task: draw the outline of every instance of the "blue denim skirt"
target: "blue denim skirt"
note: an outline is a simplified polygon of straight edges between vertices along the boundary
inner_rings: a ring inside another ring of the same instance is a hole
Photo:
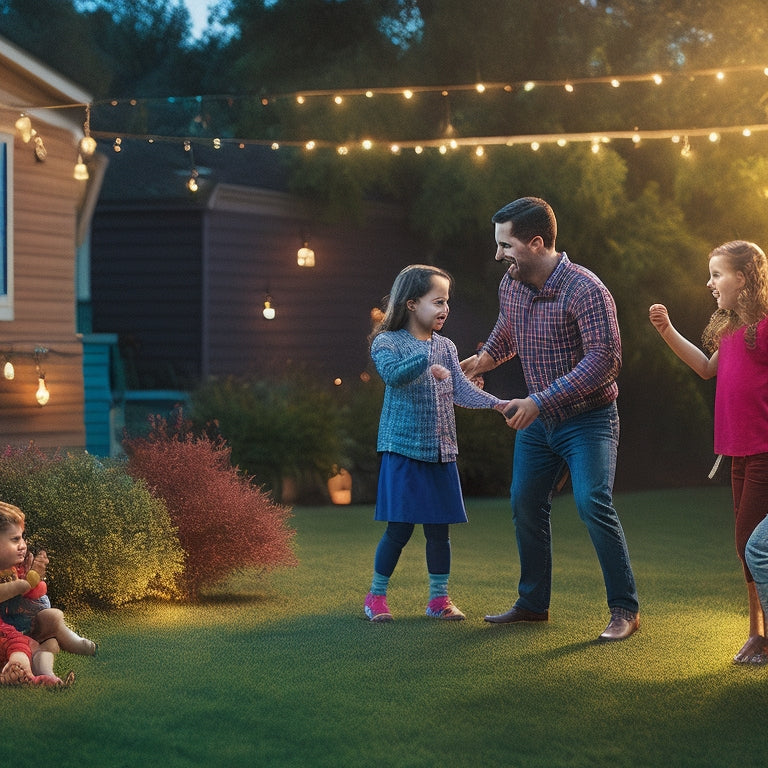
[[[383,452],[381,458],[375,515],[375,520],[421,524],[441,523],[447,524],[468,522],[456,462],[436,463],[419,461],[392,452]]]

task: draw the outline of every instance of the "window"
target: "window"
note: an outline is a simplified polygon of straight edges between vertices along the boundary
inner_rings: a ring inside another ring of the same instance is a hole
[[[13,135],[0,133],[0,320],[13,320],[13,220],[12,201],[13,157]]]

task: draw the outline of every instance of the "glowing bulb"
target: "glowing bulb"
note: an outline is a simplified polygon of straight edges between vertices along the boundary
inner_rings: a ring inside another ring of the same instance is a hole
[[[483,157],[485,153],[484,148],[482,145],[478,145],[475,150],[475,155],[478,157]]]
[[[714,131],[709,134],[708,138],[709,138],[710,142],[714,143],[720,140],[720,136],[718,133]]]
[[[479,83],[475,86],[478,93],[484,93],[486,89],[485,85],[483,83]]]
[[[405,99],[409,100],[413,97],[413,93],[411,90],[407,89],[403,91],[403,95]]]
[[[305,149],[310,150],[314,150],[316,146],[316,142],[314,140],[310,140],[305,143]]]
[[[535,87],[535,83],[531,81],[525,83],[524,88],[525,91],[528,92],[532,91]]]
[[[297,264],[301,267],[315,267],[315,252],[309,247],[306,241],[303,246],[297,251]]]
[[[13,365],[10,361],[6,361],[3,370],[3,374],[6,380],[13,380],[15,376],[15,370]]]
[[[271,297],[267,296],[264,302],[263,313],[264,318],[268,320],[274,319],[276,314],[275,310],[271,304]]]
[[[32,136],[31,119],[27,116],[22,114],[15,123],[15,127],[20,133],[24,143],[28,143]]]
[[[371,140],[367,139],[362,141],[362,148],[365,150],[369,150],[373,147],[373,143]]]
[[[81,181],[89,179],[89,175],[87,167],[83,161],[82,156],[78,154],[78,160],[74,168],[74,174],[73,172],[74,179]]]
[[[567,83],[564,85],[564,89],[569,93],[573,93],[574,91],[574,87],[571,83]]]
[[[610,83],[612,87],[617,88],[620,86],[620,81],[617,79],[612,79]]]
[[[40,373],[38,381],[38,388],[35,394],[35,398],[40,406],[43,406],[47,404],[49,400],[50,394],[47,388],[44,375]]]
[[[537,141],[533,141],[531,144],[531,149],[534,151],[538,151],[540,148],[540,143]]]
[[[95,139],[89,135],[85,135],[80,141],[79,146],[79,151],[82,156],[87,158],[93,155],[97,147],[97,143]]]
[[[663,80],[662,76],[658,74],[654,74],[652,78],[655,84],[660,85],[663,81]]]

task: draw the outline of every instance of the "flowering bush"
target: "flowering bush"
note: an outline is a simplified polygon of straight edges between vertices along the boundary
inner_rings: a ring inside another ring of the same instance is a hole
[[[149,596],[175,596],[176,581],[182,570],[183,554],[164,503],[151,494],[145,484],[129,478],[121,464],[95,458],[87,453],[50,456],[31,447],[21,449],[7,448],[0,458],[0,499],[16,505],[26,514],[28,539],[33,549],[46,549],[51,562],[48,571],[49,593],[54,604],[84,603],[112,607]]]
[[[128,472],[134,478],[144,480],[156,495],[164,500],[186,555],[182,586],[189,599],[198,598],[201,588],[215,584],[238,570],[255,567],[265,569],[298,564],[290,545],[296,532],[287,526],[288,508],[275,503],[272,498],[231,463],[231,450],[224,440],[192,435],[179,413],[177,421],[171,428],[163,418],[150,418],[151,429],[147,437],[125,439],[124,444],[128,458]]]

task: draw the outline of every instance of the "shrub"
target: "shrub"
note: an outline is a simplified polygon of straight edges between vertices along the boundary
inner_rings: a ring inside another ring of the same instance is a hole
[[[151,494],[144,483],[134,481],[118,463],[99,460],[87,453],[49,456],[33,448],[19,449],[8,448],[0,458],[0,498],[21,508],[27,517],[28,538],[35,549],[45,548],[51,560],[48,572],[49,590],[53,602],[61,604],[84,603],[112,608],[148,596],[174,596],[176,578],[182,569],[183,555],[165,505]]]
[[[335,465],[341,465],[340,409],[333,392],[303,375],[295,378],[273,381],[230,378],[210,382],[192,394],[190,416],[196,430],[205,432],[213,439],[221,436],[231,448],[232,462],[257,480],[258,484],[271,490],[279,500],[284,501],[282,484],[285,477],[295,481],[297,495],[296,499],[306,503],[316,503],[327,498],[325,483]]]
[[[271,497],[231,463],[231,450],[224,440],[193,435],[179,413],[177,422],[171,427],[161,418],[150,418],[151,429],[147,437],[126,439],[124,445],[128,458],[128,472],[135,478],[145,480],[152,490],[165,501],[187,558],[181,584],[189,599],[197,598],[202,588],[214,585],[238,570],[254,567],[264,569],[296,565],[297,561],[290,545],[295,532],[286,525],[289,509],[274,502]]]

